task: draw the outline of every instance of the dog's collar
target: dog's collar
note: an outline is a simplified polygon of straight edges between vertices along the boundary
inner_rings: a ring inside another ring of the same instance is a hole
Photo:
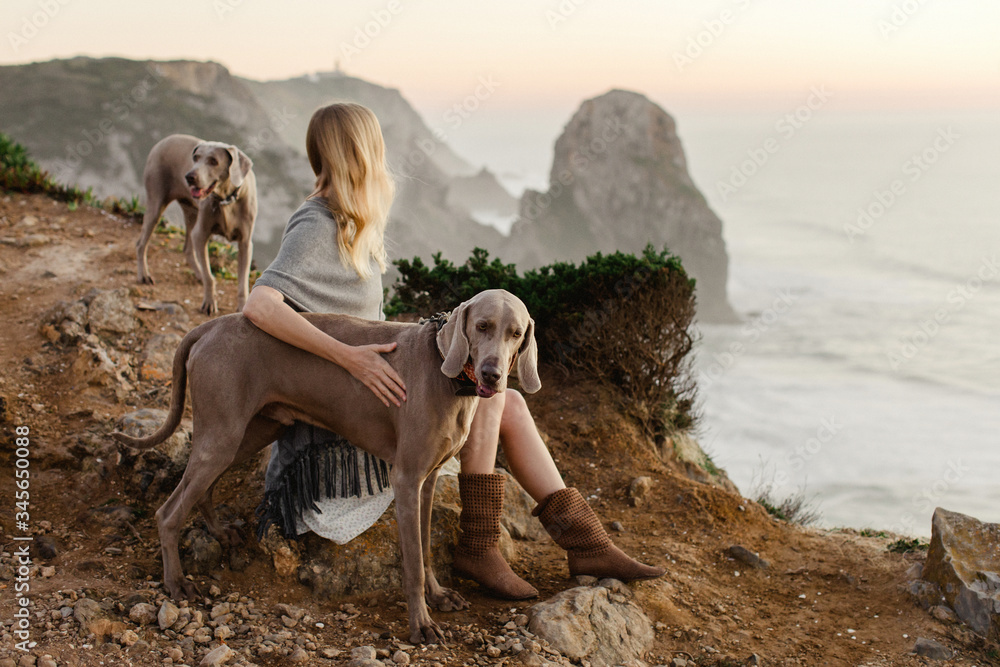
[[[455,392],[455,396],[477,396],[476,389],[478,383],[474,371],[473,365],[470,358],[466,362],[463,367],[462,373],[455,378],[451,378],[458,386]],[[434,323],[439,333],[448,320],[450,316],[450,312],[440,312],[429,318],[420,318],[419,324]],[[445,355],[435,341],[435,345],[443,361]]]
[[[456,377],[451,379],[458,384],[458,388],[455,393],[456,396],[478,396],[476,389],[478,382],[470,356],[463,366],[462,372]],[[440,312],[428,318],[420,318],[419,324],[434,323],[439,333],[450,316],[451,312]],[[515,352],[508,370],[508,375],[513,368],[517,358],[517,352]],[[446,359],[444,353],[437,345],[435,340],[435,345],[442,359]]]
[[[246,181],[236,188],[227,196],[225,198],[221,197],[213,191],[212,195],[219,199],[218,205],[225,206],[232,204],[237,200],[242,189]]]

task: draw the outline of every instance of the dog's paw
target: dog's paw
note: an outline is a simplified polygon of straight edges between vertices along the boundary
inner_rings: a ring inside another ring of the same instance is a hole
[[[218,306],[214,300],[205,300],[199,310],[199,311],[207,315],[212,316],[216,315],[218,312]]]
[[[167,591],[171,598],[178,601],[183,600],[194,600],[200,597],[200,592],[196,584],[184,577],[180,578],[167,583],[166,586]]]
[[[142,276],[139,276],[138,281],[141,284],[145,284],[152,285],[156,284],[154,279],[151,275],[147,274]]]
[[[232,526],[228,526],[223,529],[218,541],[225,547],[235,547],[243,544],[243,538],[238,529]]]
[[[461,610],[469,608],[469,603],[457,592],[451,589],[441,588],[440,592],[434,595],[428,593],[426,596],[427,601],[430,606],[443,612],[448,612]]]
[[[445,638],[444,633],[440,627],[430,619],[428,621],[417,626],[411,631],[410,642],[414,644],[445,644]]]

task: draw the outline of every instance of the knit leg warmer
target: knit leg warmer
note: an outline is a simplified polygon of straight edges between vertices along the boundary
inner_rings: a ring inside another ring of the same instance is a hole
[[[504,492],[504,476],[500,474],[459,474],[459,490],[462,507],[460,518],[461,534],[454,555],[453,569],[460,575],[475,581],[495,596],[505,599],[518,600],[536,597],[538,593],[536,589],[515,574],[501,554],[498,547]]]
[[[612,578],[624,581],[653,578],[660,576],[664,573],[664,569],[643,564],[631,558],[615,546],[605,531],[599,519],[576,488],[564,488],[553,493],[535,508],[531,514],[538,517],[545,529],[557,544],[567,550],[570,576],[589,575],[601,578]]]

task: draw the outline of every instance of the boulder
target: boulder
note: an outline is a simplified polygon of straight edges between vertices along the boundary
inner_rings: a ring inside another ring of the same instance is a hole
[[[1000,524],[983,523],[972,517],[938,508],[932,518],[932,535],[922,575],[924,580],[937,585],[947,603],[961,620],[977,633],[995,640],[1000,639]]]
[[[96,294],[90,302],[87,313],[87,322],[91,332],[100,335],[117,335],[129,333],[136,329],[138,323],[134,313],[135,309],[126,287],[113,290],[102,291]]]
[[[586,660],[594,667],[602,667],[642,660],[653,644],[654,634],[650,620],[635,602],[627,586],[615,580],[602,580],[598,585],[577,587],[564,591],[545,601],[531,607],[528,627],[535,635],[549,642],[551,647],[574,662]]]
[[[557,261],[579,262],[596,252],[640,252],[650,242],[659,250],[666,246],[680,257],[689,276],[696,278],[699,320],[733,322],[735,317],[726,295],[728,256],[722,232],[722,222],[709,206],[689,174],[686,159],[672,116],[642,94],[623,90],[614,90],[583,102],[556,141],[547,192],[526,191],[520,201],[520,213],[504,246],[497,254],[524,270]]]
[[[145,408],[130,412],[121,417],[116,424],[116,429],[121,431],[133,437],[144,437],[152,434],[166,421],[168,412],[164,410]],[[143,453],[139,458],[148,457],[154,451],[158,457],[166,457],[172,463],[176,465],[185,466],[189,455],[192,430],[192,424],[190,420],[182,420],[176,431],[163,443],[152,450]],[[154,463],[156,467],[162,466],[162,461]]]
[[[182,339],[180,335],[173,333],[153,335],[145,345],[142,364],[139,374],[141,379],[162,382],[171,381],[174,355]]]
[[[394,503],[377,522],[361,535],[343,545],[310,534],[303,544],[303,552],[298,570],[299,580],[311,587],[315,596],[323,599],[399,588],[402,584],[402,562],[399,548]],[[433,563],[438,580],[445,585],[451,585],[453,554],[460,534],[459,525],[460,508],[457,504],[457,479],[449,474],[439,477],[431,523],[431,543]],[[500,551],[511,563],[517,559],[516,548],[507,530],[501,525]],[[271,544],[272,555],[285,552]]]

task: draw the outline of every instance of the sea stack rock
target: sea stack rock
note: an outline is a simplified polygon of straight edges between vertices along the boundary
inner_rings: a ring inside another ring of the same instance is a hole
[[[698,314],[702,321],[732,321],[735,317],[726,297],[728,258],[722,235],[722,224],[692,181],[673,118],[660,107],[639,93],[615,89],[583,103],[556,142],[548,192],[527,191],[520,202],[520,213],[502,257],[517,261],[519,268],[528,269],[555,261],[579,261],[596,252],[639,252],[650,242],[659,250],[665,245],[681,258],[688,273],[697,280]]]

